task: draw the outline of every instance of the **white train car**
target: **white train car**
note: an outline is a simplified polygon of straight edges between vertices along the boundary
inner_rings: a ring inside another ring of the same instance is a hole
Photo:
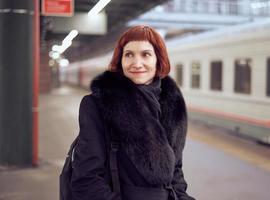
[[[167,41],[167,45],[170,57],[172,68],[171,74],[177,81],[186,99],[190,118],[206,122],[206,123],[224,127],[239,135],[244,136],[263,143],[270,144],[270,20],[264,20],[264,21],[212,31],[193,36]]]

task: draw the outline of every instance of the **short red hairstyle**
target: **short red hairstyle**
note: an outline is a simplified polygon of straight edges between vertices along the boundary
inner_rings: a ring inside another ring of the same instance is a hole
[[[121,61],[123,53],[123,49],[126,44],[131,41],[146,41],[150,42],[153,46],[157,57],[157,69],[156,76],[163,78],[169,74],[170,70],[170,64],[169,60],[168,55],[164,41],[160,35],[152,28],[148,26],[140,25],[132,27],[122,34],[117,43],[109,66],[109,70],[115,72],[122,72],[122,66]]]

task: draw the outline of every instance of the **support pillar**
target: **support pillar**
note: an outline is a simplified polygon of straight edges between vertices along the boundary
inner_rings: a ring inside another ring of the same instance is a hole
[[[0,72],[0,164],[3,165],[28,166],[33,164],[33,117],[32,112],[33,90],[33,30],[34,0],[1,0],[0,3]]]

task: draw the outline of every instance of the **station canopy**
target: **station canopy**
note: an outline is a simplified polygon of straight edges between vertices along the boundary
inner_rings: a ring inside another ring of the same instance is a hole
[[[116,41],[119,36],[126,28],[127,23],[135,18],[157,6],[168,2],[168,0],[144,0],[146,1],[138,0],[111,0],[109,4],[104,8],[102,12],[105,12],[107,16],[107,33],[103,35],[97,34],[83,34],[79,33],[77,37],[73,41],[72,46],[64,52],[64,56],[70,60],[71,62],[85,59],[97,56],[98,55],[110,51],[113,47]],[[43,44],[43,46],[47,46],[47,50],[51,49],[51,45],[59,43],[66,37],[69,32],[63,32],[56,31],[53,26],[57,20],[64,17],[41,16],[41,41]],[[74,0],[74,15],[79,14],[87,14],[92,7],[99,1],[97,0]]]

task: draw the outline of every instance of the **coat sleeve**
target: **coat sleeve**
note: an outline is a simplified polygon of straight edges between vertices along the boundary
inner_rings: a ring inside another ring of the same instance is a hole
[[[184,176],[182,168],[182,159],[179,159],[175,167],[174,175],[172,183],[174,189],[178,198],[178,200],[196,200],[193,197],[189,196],[186,192],[187,188],[187,184],[184,178]]]
[[[172,181],[172,185],[175,191],[178,198],[178,200],[195,200],[193,197],[189,196],[186,192],[187,188],[187,184],[184,178],[184,174],[182,168],[182,160],[183,150],[185,145],[187,129],[187,117],[186,115],[184,121],[183,119],[183,124],[185,124],[183,127],[183,134],[179,139],[180,141],[179,146],[180,148],[178,153],[175,167],[173,180]]]
[[[96,100],[92,95],[88,95],[83,98],[80,105],[79,114],[79,124],[80,130],[79,135],[79,139],[74,151],[73,170],[71,181],[71,186],[73,195],[75,200],[119,200],[119,198],[111,189],[107,180],[105,180],[106,166],[106,153],[105,130],[103,124],[104,122],[100,112],[99,112]]]

